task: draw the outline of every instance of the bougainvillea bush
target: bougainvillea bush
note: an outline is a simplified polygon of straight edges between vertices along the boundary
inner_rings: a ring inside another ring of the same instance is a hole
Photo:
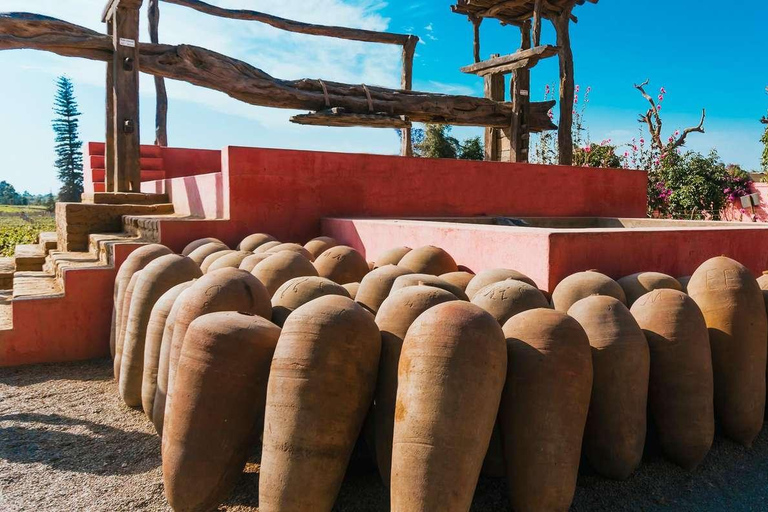
[[[752,193],[754,184],[748,174],[726,166],[714,150],[707,157],[691,150],[680,154],[673,152],[664,157],[657,168],[649,171],[649,212],[651,216],[681,219],[719,220],[721,211],[733,203],[739,207],[740,197]]]

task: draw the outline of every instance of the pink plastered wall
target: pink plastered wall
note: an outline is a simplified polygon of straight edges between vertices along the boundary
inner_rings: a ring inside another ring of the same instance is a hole
[[[161,222],[163,242],[176,249],[195,237],[216,236],[233,245],[249,233],[268,232],[282,240],[303,242],[321,233],[321,218],[334,216],[383,217],[509,215],[532,216],[645,216],[646,172],[624,170],[412,158],[392,156],[235,147],[226,147],[222,153],[222,186],[219,206],[226,223],[197,225],[213,231],[206,233],[172,222]],[[198,190],[190,195],[220,197],[210,186],[206,191],[202,182],[196,182]],[[174,190],[181,185],[171,185],[169,189]]]

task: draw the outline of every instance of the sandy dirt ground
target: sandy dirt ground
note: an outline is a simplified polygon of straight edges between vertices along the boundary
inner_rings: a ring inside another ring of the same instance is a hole
[[[169,510],[163,491],[159,439],[144,414],[122,405],[111,375],[111,364],[107,359],[82,363],[37,366],[0,370],[0,511],[49,511],[73,510],[106,511],[138,510],[145,511]],[[612,482],[594,475],[583,464],[572,511],[768,511],[768,433],[765,428],[751,449],[742,448],[719,437],[704,463],[691,474],[650,453],[640,470],[626,482]],[[388,494],[371,465],[358,459],[351,465],[336,506],[337,511],[388,511]],[[247,467],[233,494],[219,510],[256,510],[258,506],[258,465],[255,458]],[[472,510],[479,512],[509,510],[505,482],[498,479],[480,478]]]

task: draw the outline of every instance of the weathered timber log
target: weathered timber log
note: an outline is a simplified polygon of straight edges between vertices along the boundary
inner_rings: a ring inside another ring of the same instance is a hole
[[[166,147],[168,146],[167,126],[168,99],[164,79],[161,77],[155,77],[154,80],[156,92],[155,136],[155,145]],[[159,0],[149,0],[148,11],[150,41],[153,43],[159,43],[159,23],[160,19]]]
[[[315,79],[280,80],[249,64],[206,49],[188,45],[170,45],[139,43],[140,71],[156,76],[185,81],[199,86],[221,91],[238,100],[255,105],[278,108],[320,111],[330,106],[346,108],[350,112],[367,113],[371,110],[395,116],[406,115],[411,121],[473,126],[488,126],[509,127],[511,122],[512,105],[481,98],[401,90],[332,82],[321,82]],[[112,57],[112,45],[109,37],[83,27],[45,16],[26,13],[0,13],[0,49],[34,49],[48,51],[62,55],[109,61]],[[529,126],[531,133],[558,128],[548,118],[547,111],[554,106],[554,102],[531,103]],[[370,104],[365,90],[370,94]]]
[[[493,58],[460,68],[463,73],[472,74],[483,76],[490,74],[509,73],[517,69],[525,68],[526,69],[534,67],[540,60],[554,56],[558,54],[560,49],[556,46],[545,45],[519,51],[511,54]]]
[[[391,116],[385,113],[371,113],[367,114],[351,113],[347,112],[346,109],[336,107],[316,112],[292,116],[290,120],[292,123],[304,125],[335,127],[361,127],[384,128],[406,129],[411,127],[411,123],[400,116]]]
[[[216,6],[197,0],[161,0],[164,2],[190,8],[206,14],[231,19],[261,22],[285,31],[312,35],[367,42],[400,45],[405,45],[415,36],[404,34],[399,34],[336,26],[328,26],[305,23],[282,18],[264,13],[250,10],[244,10],[228,9]]]

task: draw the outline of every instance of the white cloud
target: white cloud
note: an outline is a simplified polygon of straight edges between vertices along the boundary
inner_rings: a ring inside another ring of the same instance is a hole
[[[431,80],[427,80],[425,81],[416,81],[414,88],[417,90],[435,92],[444,94],[455,95],[477,96],[480,92],[475,88],[461,84],[447,83]]]
[[[283,32],[262,23],[222,19],[170,4],[161,4],[160,38],[162,42],[172,44],[192,44],[213,50],[247,62],[280,79],[315,78],[344,82],[397,87],[400,81],[400,48],[393,46],[340,40]],[[258,3],[258,9],[264,12],[305,22],[339,25],[382,31],[388,28],[389,20],[379,13],[385,4],[369,0],[350,2],[342,0],[265,0]],[[169,98],[201,104],[228,114],[256,119],[262,122],[267,119],[287,121],[290,111],[267,116],[262,112],[255,116],[253,108],[243,108],[243,104],[222,94],[183,83],[169,82]],[[105,0],[35,0],[34,12],[55,17],[103,32],[105,28],[100,19]],[[78,85],[104,85],[103,64],[75,59],[60,60],[52,55],[37,53],[27,68],[46,71],[53,75],[67,74]],[[30,11],[30,0],[3,0],[3,11]],[[212,3],[232,8],[254,8],[253,0],[225,0]],[[147,40],[146,5],[141,16],[141,40]],[[151,93],[152,82],[142,79],[143,93]]]

